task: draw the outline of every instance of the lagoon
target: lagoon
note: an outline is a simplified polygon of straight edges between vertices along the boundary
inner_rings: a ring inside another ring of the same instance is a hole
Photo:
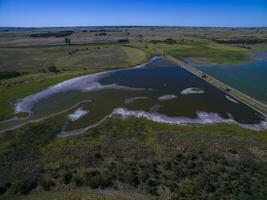
[[[157,122],[181,125],[220,123],[233,123],[248,128],[258,130],[267,129],[267,124],[265,118],[259,113],[235,99],[227,95],[213,86],[184,69],[174,64],[163,58],[153,58],[149,63],[134,68],[91,74],[65,81],[35,94],[26,97],[18,101],[15,106],[15,112],[28,112],[30,116],[26,119],[15,119],[12,121],[4,121],[0,123],[0,130],[8,129],[27,121],[35,119],[39,119],[69,109],[65,114],[65,121],[62,127],[62,134],[69,135],[74,133],[79,133],[103,121],[106,117],[115,116],[124,118],[129,117],[141,117]]]

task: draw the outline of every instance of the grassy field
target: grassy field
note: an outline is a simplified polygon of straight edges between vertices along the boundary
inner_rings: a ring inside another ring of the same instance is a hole
[[[20,47],[12,47],[0,48],[0,58],[3,62],[0,63],[0,71],[15,71],[32,73],[34,72],[36,73],[42,70],[48,71],[48,66],[56,66],[60,70],[80,70],[87,69],[90,67],[115,67],[119,65],[128,65],[129,63],[128,59],[130,60],[130,64],[136,64],[141,62],[145,60],[145,52],[137,49],[128,48],[118,44],[101,44],[97,45],[68,45],[54,46]]]
[[[83,188],[94,189],[99,188],[99,195],[110,189],[117,191],[137,191],[148,195],[145,199],[165,199],[167,195],[175,199],[182,198],[217,199],[223,195],[227,199],[264,199],[267,193],[266,186],[267,139],[266,132],[257,132],[246,130],[234,125],[180,126],[173,126],[156,123],[142,119],[134,119],[122,120],[113,118],[79,136],[60,138],[55,137],[63,122],[63,115],[38,123],[30,124],[0,136],[0,157],[1,165],[0,172],[1,188],[8,185],[6,193],[1,198],[11,198],[15,195],[27,194],[30,199],[40,195],[40,199],[49,194],[40,191],[60,191],[66,194],[70,188],[77,191]],[[127,193],[130,200],[134,192]],[[59,193],[52,193],[48,195],[56,195]]]
[[[206,40],[181,40],[174,44],[167,44],[161,43],[155,44],[155,47],[162,49],[165,53],[173,56],[179,59],[183,59],[195,63],[220,64],[238,63],[245,62],[249,61],[250,59],[248,50],[243,48],[234,46],[227,45],[221,44],[223,45],[217,45],[219,44]]]

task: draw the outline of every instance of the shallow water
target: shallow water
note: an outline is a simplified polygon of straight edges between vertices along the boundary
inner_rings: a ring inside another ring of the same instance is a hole
[[[231,97],[230,99],[225,94],[206,82],[180,67],[161,58],[156,58],[144,66],[125,70],[119,70],[89,75],[65,81],[52,87],[33,95],[24,98],[16,104],[16,112],[22,111],[31,113],[31,117],[27,120],[45,117],[72,107],[80,103],[80,105],[66,113],[66,119],[63,131],[66,132],[76,130],[81,130],[96,124],[102,120],[107,116],[114,115],[125,117],[133,116],[138,117],[143,117],[154,121],[175,124],[195,124],[218,123],[231,123],[248,124],[243,127],[251,127],[258,130],[267,127],[264,121],[264,117],[252,109],[242,103]],[[0,129],[10,128],[15,125],[22,123],[15,120],[15,122],[1,122]]]
[[[240,64],[222,65],[210,65],[206,64],[200,65],[193,65],[198,69],[209,75],[210,75],[223,82],[233,87],[254,98],[267,104],[267,60],[257,60],[247,63]]]

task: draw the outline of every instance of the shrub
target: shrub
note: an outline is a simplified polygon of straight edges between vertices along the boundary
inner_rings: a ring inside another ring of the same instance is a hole
[[[1,72],[0,73],[0,80],[3,79],[7,79],[19,76],[21,76],[21,73],[16,71],[3,71]]]
[[[155,180],[156,179],[149,178],[148,180],[147,178],[146,184],[149,186],[158,186],[159,185],[159,181]]]
[[[12,186],[12,189],[13,193],[20,193],[25,195],[27,194],[35,188],[37,187],[37,183],[36,179],[30,178],[28,179],[26,179],[22,181],[20,181],[16,183]]]
[[[125,178],[126,182],[135,187],[139,185],[140,183],[140,181],[137,175],[135,175],[137,174],[131,171],[130,171],[126,174]]]
[[[98,175],[93,177],[92,177],[89,182],[89,185],[92,189],[99,188],[103,181],[103,180],[102,176]]]
[[[157,188],[156,187],[148,186],[146,184],[145,189],[145,191],[150,194],[156,196],[158,196]]]
[[[93,169],[92,170],[85,172],[83,176],[84,177],[84,181],[85,185],[89,186],[90,182],[91,179],[97,175],[101,174],[97,171],[98,170]]]
[[[11,184],[12,183],[8,182],[7,183],[0,185],[0,195],[5,193],[11,186]]]
[[[6,185],[1,185],[0,188],[0,195],[5,193],[7,190],[7,189]]]
[[[74,184],[78,187],[79,187],[83,186],[84,182],[82,177],[77,175],[78,176],[74,176],[73,178]]]
[[[105,188],[112,185],[112,183],[111,178],[108,177],[103,174],[99,174],[101,173],[94,169],[90,171],[89,171],[84,174],[84,181],[85,185],[90,186],[92,188]]]
[[[103,189],[112,185],[110,184],[112,183],[110,179],[107,178],[102,175],[97,175],[93,177],[89,182],[89,186],[93,189],[97,188],[101,188]]]
[[[160,40],[151,40],[150,43],[157,44],[163,42]]]
[[[104,33],[99,33],[98,36],[107,36],[107,33],[103,32]]]
[[[95,153],[95,158],[98,159],[102,159],[102,155],[98,152],[99,153]]]
[[[49,66],[48,68],[49,72],[53,72],[56,73],[60,71],[55,67],[57,66]]]
[[[48,191],[54,186],[55,186],[55,183],[53,181],[45,179],[41,179],[39,182],[39,184],[42,188],[43,190]]]
[[[129,40],[127,39],[121,39],[117,40],[119,43],[129,43]]]
[[[171,38],[168,38],[163,41],[163,42],[167,44],[176,44],[177,43],[176,40],[175,40]]]
[[[71,182],[72,178],[72,174],[69,172],[67,172],[63,174],[62,179],[64,183],[65,184],[69,184]]]

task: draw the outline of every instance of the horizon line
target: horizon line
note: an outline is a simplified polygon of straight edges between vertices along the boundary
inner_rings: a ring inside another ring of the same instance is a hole
[[[267,26],[192,26],[188,25],[184,26],[176,25],[84,25],[78,26],[80,25],[70,26],[2,26],[0,25],[1,30],[3,28],[74,28],[93,27],[168,27],[187,28],[267,28]]]

